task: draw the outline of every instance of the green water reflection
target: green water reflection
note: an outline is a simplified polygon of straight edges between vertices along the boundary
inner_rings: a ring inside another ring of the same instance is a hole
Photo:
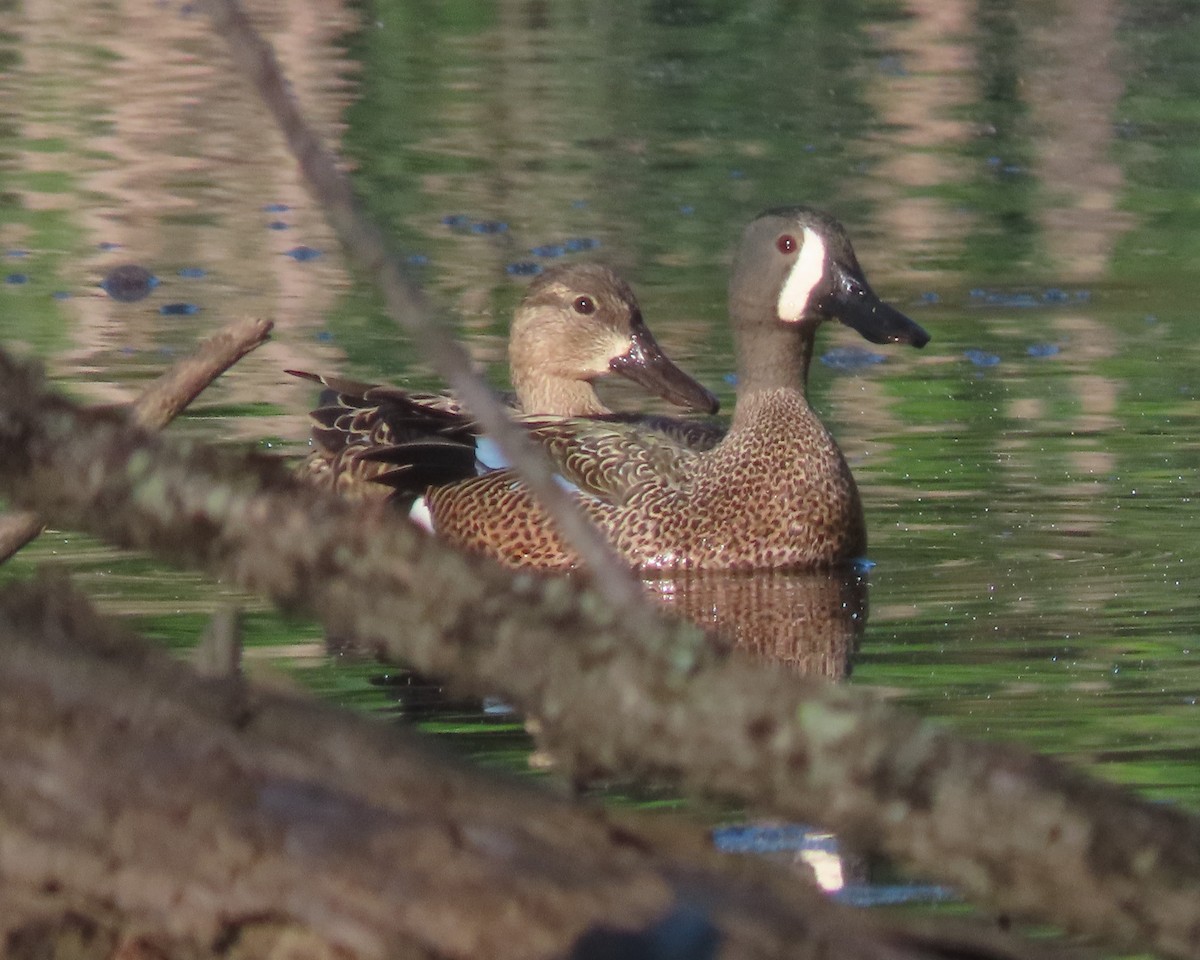
[[[307,106],[342,143],[366,203],[417,260],[413,266],[499,382],[507,317],[522,287],[510,264],[552,262],[532,250],[584,239],[629,276],[663,345],[733,404],[723,293],[730,245],[747,219],[769,203],[804,201],[831,209],[847,223],[875,288],[917,318],[935,337],[923,354],[880,349],[884,362],[848,370],[817,364],[811,390],[860,479],[871,536],[870,616],[850,676],[974,735],[1020,740],[1161,796],[1200,806],[1200,667],[1196,500],[1200,459],[1193,290],[1200,232],[1199,31],[1192,3],[908,1],[904,3],[375,3],[349,14],[315,25],[283,1],[256,6]],[[95,400],[126,400],[176,353],[233,313],[263,313],[280,321],[275,341],[228,375],[174,431],[295,453],[302,449],[311,392],[280,374],[288,366],[432,385],[417,348],[396,335],[369,291],[351,279],[261,112],[229,78],[202,21],[175,1],[149,11],[84,5],[77,16],[45,15],[34,6],[0,9],[0,273],[28,273],[30,283],[0,285],[1,332],[42,354],[69,391]],[[23,575],[45,560],[68,567],[107,605],[172,645],[188,645],[222,589],[63,534],[47,538],[1,576]],[[251,640],[280,650],[296,675],[341,701],[379,710],[404,698],[371,667],[324,655],[312,625],[288,623],[249,602]],[[144,262],[164,281],[146,302],[116,305],[94,285],[120,262]],[[514,721],[495,719],[496,736],[469,740],[469,749],[516,757]],[[408,709],[433,724],[475,723],[458,704],[445,713]],[[820,349],[865,347],[849,330],[826,330]],[[177,300],[197,304],[195,316],[162,316],[159,308]],[[324,253],[305,263],[286,254],[300,243]]]
[[[362,35],[359,56],[381,64],[352,113],[347,146],[361,164],[360,184],[408,244],[455,261],[436,278],[447,298],[469,305],[472,289],[539,244],[579,232],[602,240],[605,255],[629,271],[665,339],[716,386],[730,367],[721,304],[727,246],[749,214],[766,203],[799,197],[827,204],[851,223],[876,285],[920,317],[936,338],[924,357],[889,355],[886,364],[857,373],[815,372],[814,390],[854,464],[867,501],[872,532],[871,618],[855,664],[855,681],[879,685],[975,734],[1011,737],[1100,765],[1107,775],[1196,802],[1197,707],[1195,543],[1196,415],[1188,275],[1177,272],[1193,243],[1194,145],[1193,51],[1175,33],[1196,30],[1185,7],[1062,4],[1053,15],[1029,3],[927,5],[614,5],[601,15],[546,5],[511,6],[482,21],[461,19],[438,35],[436,64],[412,5],[378,5],[379,28]],[[446,231],[439,219],[449,213],[504,220],[510,230],[499,238]],[[1162,126],[1163,115],[1183,121],[1180,135]]]

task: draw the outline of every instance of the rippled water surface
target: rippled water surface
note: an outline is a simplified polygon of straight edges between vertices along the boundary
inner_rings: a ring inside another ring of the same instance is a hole
[[[845,329],[823,330],[811,393],[854,467],[866,506],[874,566],[867,586],[756,585],[744,608],[806,612],[820,628],[758,623],[755,643],[789,668],[848,676],[970,734],[1021,741],[1178,803],[1200,805],[1200,647],[1196,281],[1200,212],[1200,33],[1191,4],[1066,0],[1058,5],[913,1],[906,3],[409,4],[389,1],[351,12],[332,4],[255,3],[307,111],[342,148],[363,196],[498,383],[502,381],[506,319],[528,275],[563,257],[604,257],[634,282],[648,320],[670,353],[733,404],[723,292],[731,244],[759,209],[782,201],[818,204],[845,220],[876,291],[918,319],[935,338],[924,351],[870,346]],[[313,392],[280,371],[299,367],[428,386],[438,383],[348,270],[264,113],[229,71],[202,18],[177,0],[60,6],[34,0],[0,9],[0,335],[44,359],[65,390],[92,401],[123,401],[197,339],[237,313],[274,317],[277,336],[210,390],[172,432],[302,454]],[[500,709],[448,703],[413,679],[328,655],[313,625],[287,622],[247,600],[254,657],[306,676],[334,697],[415,717],[496,761],[524,764],[519,726]],[[113,552],[73,533],[49,533],[3,575],[49,561],[66,567],[108,608],[175,646],[190,644],[224,588]],[[115,300],[99,283],[121,264],[140,264],[158,280],[141,300]],[[822,629],[830,645],[805,657],[775,648]],[[853,619],[829,625],[830,598]],[[613,403],[640,405],[637,393],[617,390]],[[658,587],[680,605],[688,591]]]

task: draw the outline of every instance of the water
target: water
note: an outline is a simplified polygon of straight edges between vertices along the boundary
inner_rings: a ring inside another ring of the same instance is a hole
[[[1200,220],[1198,27],[1191,4],[1070,1],[1054,5],[914,1],[860,5],[670,3],[429,5],[379,2],[359,33],[349,11],[276,2],[255,5],[305,105],[327,135],[339,137],[367,206],[388,227],[491,377],[502,383],[506,320],[528,274],[563,257],[599,256],[628,274],[663,347],[733,405],[723,291],[731,245],[747,219],[774,202],[817,203],[846,221],[873,286],[934,335],[924,352],[866,345],[847,329],[823,330],[811,393],[854,468],[866,505],[874,570],[844,611],[815,670],[845,676],[971,735],[1020,741],[1167,800],[1200,806],[1200,681],[1197,490],[1200,461],[1193,285]],[[41,357],[69,393],[98,402],[128,400],[175,356],[230,316],[251,312],[277,320],[275,339],[221,380],[171,432],[301,454],[313,391],[281,374],[290,367],[436,387],[418,351],[379,314],[373,294],[354,280],[261,110],[226,72],[219,46],[187,4],[76,6],[68,14],[37,1],[0,9],[0,334]],[[398,713],[448,734],[491,763],[524,764],[519,720],[472,704],[449,704],[410,678],[326,653],[314,626],[287,622],[247,600],[254,669],[289,669],[339,701]],[[22,575],[46,561],[74,570],[80,586],[166,644],[188,646],[224,589],[63,533],[47,535],[0,576]],[[98,286],[111,268],[137,263],[161,281],[140,301],[117,302]],[[806,587],[779,583],[763,590],[812,609]],[[613,404],[640,406],[639,394],[616,389]]]

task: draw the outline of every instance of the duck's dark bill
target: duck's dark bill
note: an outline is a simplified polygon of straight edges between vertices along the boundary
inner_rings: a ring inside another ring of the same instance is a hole
[[[824,299],[821,306],[825,313],[836,318],[859,333],[870,342],[881,344],[890,342],[910,344],[919,348],[927,344],[931,337],[923,328],[898,310],[879,299],[862,278],[857,277],[835,265],[833,289]]]
[[[632,345],[626,353],[611,360],[609,366],[611,370],[637,383],[646,389],[677,405],[712,414],[719,410],[719,402],[716,396],[685,373],[666,357],[643,322],[636,319],[632,326]]]

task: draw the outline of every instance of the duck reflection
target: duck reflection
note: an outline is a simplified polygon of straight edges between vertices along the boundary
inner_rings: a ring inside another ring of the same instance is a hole
[[[799,674],[837,680],[847,676],[867,621],[867,577],[853,570],[802,571],[765,571],[738,574],[715,571],[698,571],[642,581],[648,590],[672,612],[717,635],[730,646]],[[396,715],[415,722],[454,718],[457,737],[470,728],[474,736],[486,736],[489,730],[496,736],[520,739],[520,726],[512,708],[501,701],[451,697],[440,682],[403,669],[372,677],[370,684],[382,690]],[[329,652],[352,658],[363,654],[360,648],[327,637]]]
[[[836,679],[846,677],[868,618],[867,581],[865,575],[851,568],[819,571],[762,571],[751,573],[699,571],[643,581],[650,592],[677,614],[718,635],[734,647],[768,661],[775,662],[799,674]]]

